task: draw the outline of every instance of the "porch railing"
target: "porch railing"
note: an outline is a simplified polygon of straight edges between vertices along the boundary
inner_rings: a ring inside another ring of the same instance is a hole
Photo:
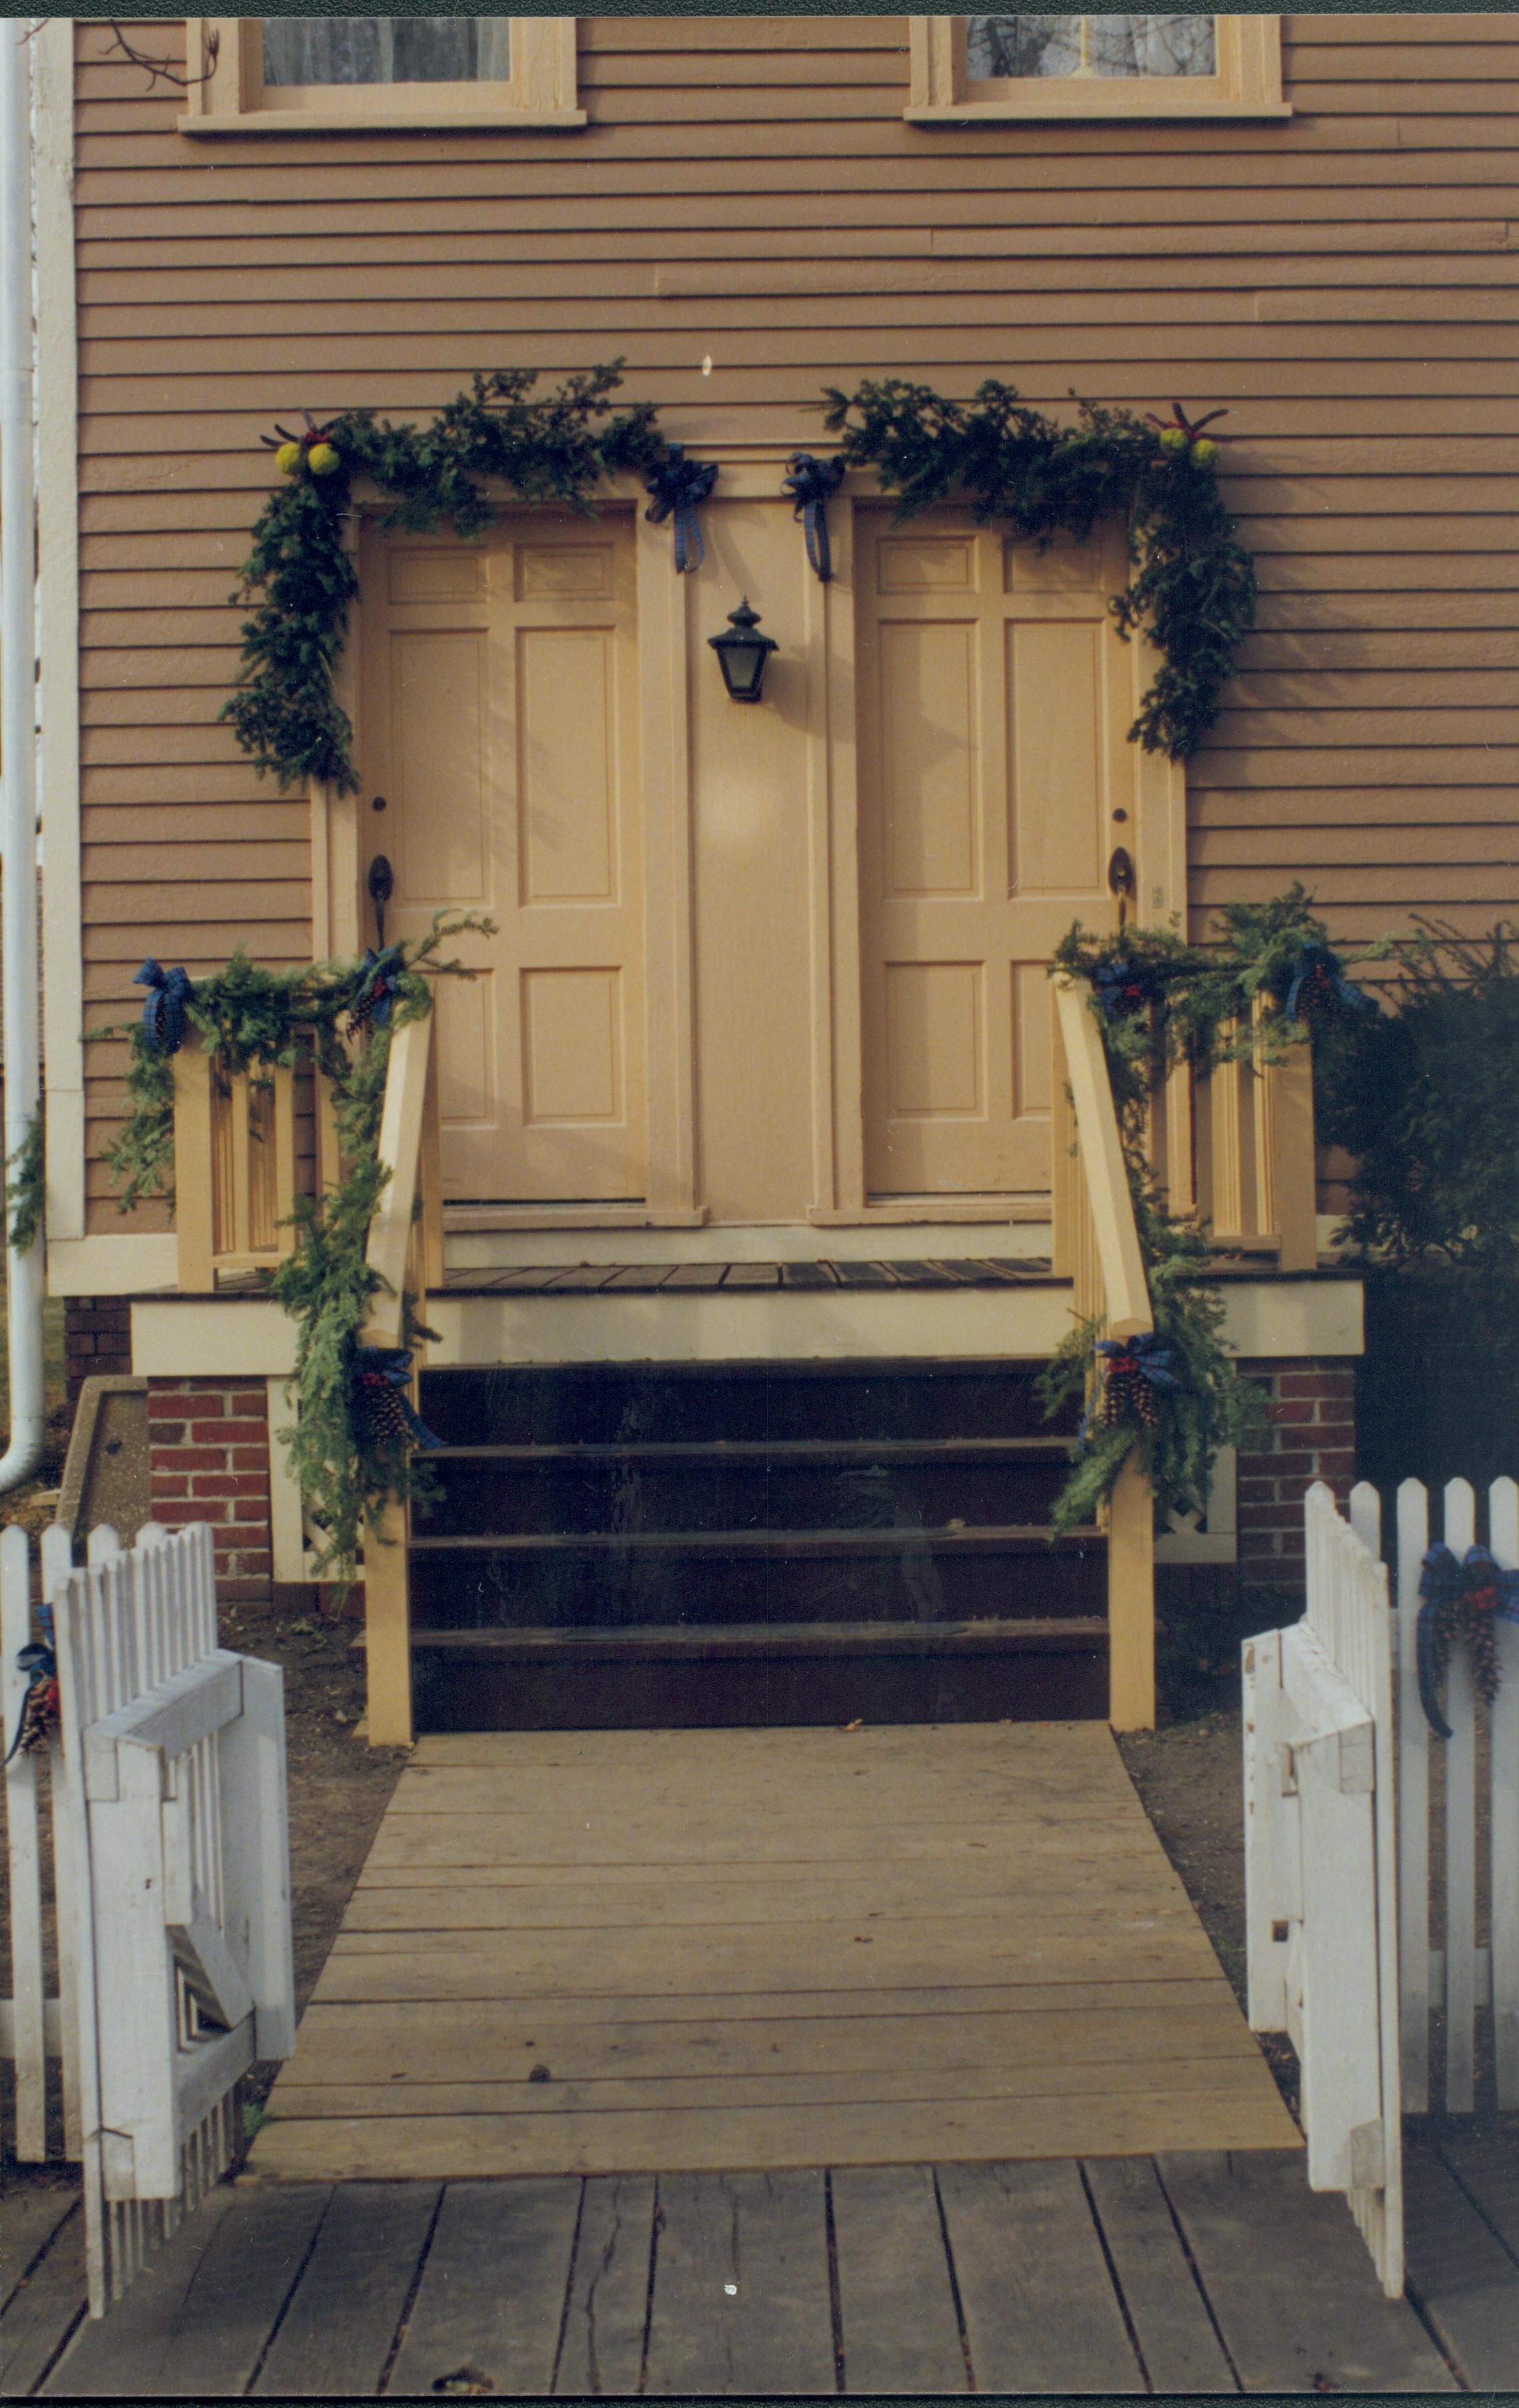
[[[1149,1117],[1146,1150],[1171,1212],[1199,1215],[1216,1250],[1262,1255],[1284,1271],[1311,1269],[1317,1263],[1315,1165],[1311,1058],[1306,1045],[1295,1047],[1282,1064],[1229,1061],[1200,1076],[1186,1063],[1172,1070]],[[1053,1268],[1073,1282],[1072,1309],[1079,1321],[1101,1316],[1113,1339],[1153,1330],[1154,1321],[1101,1033],[1084,980],[1056,980],[1053,1037],[1052,1217]],[[1152,1727],[1154,1720],[1154,1546],[1152,1492],[1137,1449],[1119,1476],[1109,1508],[1110,1718],[1118,1729]]]
[[[294,1199],[337,1183],[343,1169],[329,1083],[309,1060],[295,1067],[232,1073],[198,1047],[186,1047],[174,1057],[178,1285],[180,1293],[208,1294],[274,1269],[294,1246]],[[371,1258],[394,1283],[406,1271],[416,1197],[423,1198],[412,1268],[429,1287],[440,1283],[442,1268],[441,1184],[436,1094],[424,1072],[430,1051],[431,1018],[397,1029],[392,1044],[380,1150],[394,1170],[372,1237]],[[413,1162],[408,1184],[395,1167],[403,1157]],[[405,1222],[397,1217],[405,1186]]]

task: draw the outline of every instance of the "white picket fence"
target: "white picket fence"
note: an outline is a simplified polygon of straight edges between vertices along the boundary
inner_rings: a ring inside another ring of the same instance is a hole
[[[1397,1493],[1396,1550],[1400,1647],[1398,1675],[1398,1810],[1401,1955],[1402,2100],[1406,2113],[1424,2113],[1431,2107],[1431,2064],[1443,2033],[1445,2113],[1470,2114],[1474,2105],[1478,2015],[1491,2009],[1497,2104],[1519,2110],[1519,1625],[1497,1623],[1499,1689],[1491,1715],[1475,1697],[1466,1650],[1452,1648],[1443,1707],[1452,1736],[1442,1742],[1428,1727],[1419,1698],[1414,1627],[1423,1557],[1438,1537],[1460,1558],[1479,1537],[1504,1569],[1519,1569],[1519,1484],[1505,1477],[1488,1489],[1485,1533],[1478,1531],[1474,1488],[1455,1480],[1443,1490],[1440,1529],[1431,1529],[1430,1500],[1421,1484],[1407,1481]],[[1432,1828],[1443,1819],[1443,1848],[1431,1847]]]
[[[1496,2104],[1519,2108],[1519,1626],[1497,1624],[1499,1690],[1491,1714],[1476,1697],[1465,1648],[1453,1647],[1443,1690],[1448,1742],[1432,1733],[1419,1696],[1416,1631],[1424,1558],[1437,1535],[1460,1559],[1478,1537],[1475,1492],[1464,1480],[1447,1484],[1437,1534],[1423,1484],[1408,1481],[1397,1494],[1396,1611],[1382,1554],[1381,1500],[1369,1484],[1353,1490],[1348,1524],[1322,1484],[1305,1498],[1308,1604],[1299,1625],[1250,1641],[1244,1648],[1248,2009],[1254,2029],[1288,2031],[1300,2058],[1311,2186],[1345,2190],[1390,2296],[1401,2289],[1401,2115],[1440,2105],[1455,2115],[1474,2109],[1482,2014],[1490,2010]],[[1504,1478],[1489,1489],[1484,1542],[1501,1568],[1519,1569],[1519,1485]],[[1437,2100],[1430,2081],[1442,2042],[1445,2080]]]
[[[126,1553],[107,1529],[92,1534],[87,1568],[73,1570],[64,1536],[44,1541],[43,1584],[56,1630],[61,1728],[46,1752],[51,1788],[58,1999],[42,1994],[47,1883],[38,1841],[38,1754],[14,1756],[6,1770],[14,1975],[8,2035],[16,2070],[18,2156],[44,2156],[47,2056],[62,2057],[65,2153],[82,2162],[90,2309],[100,2316],[224,2170],[236,2142],[236,2083],[256,2060],[288,2057],[294,2042],[281,1672],[218,1647],[211,1531],[199,1524],[171,1536],[150,1525]],[[0,1536],[0,1622],[6,1670],[6,1746],[14,1738],[24,1685],[15,1657],[31,1634],[27,1541],[13,1528]]]
[[[1403,2281],[1402,2166],[1397,2039],[1397,1860],[1392,1744],[1395,1631],[1385,1569],[1359,1531],[1340,1519],[1329,1489],[1316,1484],[1306,1498],[1308,1606],[1301,1623],[1247,1641],[1243,1650],[1248,2014],[1252,2029],[1289,2034],[1299,2059],[1310,2187],[1345,2192],[1388,2297],[1400,2297]]]

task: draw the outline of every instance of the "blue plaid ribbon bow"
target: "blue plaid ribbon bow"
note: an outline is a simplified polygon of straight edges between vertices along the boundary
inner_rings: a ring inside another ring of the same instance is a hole
[[[795,499],[794,518],[802,518],[809,563],[821,582],[830,581],[833,572],[825,508],[847,474],[847,464],[840,456],[824,460],[805,452],[792,453],[787,464],[789,472],[782,480],[782,490]]]
[[[1093,984],[1105,1016],[1110,1022],[1130,1017],[1163,999],[1164,988],[1153,966],[1139,958],[1117,953],[1096,963],[1093,972]]]
[[[183,1037],[185,1002],[193,991],[191,980],[182,966],[166,972],[155,960],[146,960],[132,981],[150,988],[142,1014],[147,1050],[155,1054],[170,1056],[179,1052]]]
[[[384,1027],[390,1020],[402,971],[402,955],[400,947],[388,947],[379,953],[371,947],[365,949],[361,983],[351,1012],[349,1027],[351,1035],[367,1026]]]
[[[360,1347],[354,1352],[352,1380],[355,1399],[362,1428],[371,1438],[405,1439],[421,1447],[435,1449],[444,1443],[421,1421],[408,1395],[412,1357],[408,1350]]]
[[[696,514],[698,506],[710,495],[718,475],[718,465],[687,460],[681,444],[670,443],[666,459],[646,477],[646,489],[653,498],[645,515],[649,522],[657,523],[674,513],[675,569],[681,575],[699,566],[705,556],[705,546]]]
[[[1500,1619],[1519,1624],[1519,1570],[1502,1569],[1487,1550],[1474,1544],[1460,1561],[1447,1545],[1438,1542],[1425,1556],[1421,1573],[1416,1635],[1418,1681],[1421,1702],[1431,1729],[1444,1741],[1453,1736],[1440,1709],[1440,1694],[1454,1641],[1465,1637],[1471,1656],[1474,1685],[1490,1707],[1499,1688],[1495,1624]]]
[[[1345,978],[1340,958],[1326,947],[1312,941],[1305,943],[1292,968],[1283,1009],[1286,1017],[1295,1020],[1304,1013],[1342,1006],[1354,1010],[1376,1010],[1375,998]]]

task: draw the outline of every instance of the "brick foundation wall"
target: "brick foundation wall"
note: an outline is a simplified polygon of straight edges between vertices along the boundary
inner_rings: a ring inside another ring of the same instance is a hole
[[[68,1297],[64,1309],[64,1350],[67,1401],[71,1410],[78,1404],[84,1379],[94,1374],[126,1375],[131,1372],[131,1308],[129,1298]]]
[[[1238,1461],[1239,1576],[1241,1584],[1300,1591],[1304,1583],[1303,1495],[1314,1480],[1326,1483],[1343,1506],[1355,1479],[1355,1377],[1354,1365],[1344,1359],[1304,1359],[1240,1363],[1240,1370],[1266,1390],[1272,1426],[1268,1444],[1257,1453],[1240,1452]]]
[[[218,1592],[226,1599],[263,1603],[270,1597],[272,1574],[269,1444],[266,1389],[262,1379],[154,1379],[149,1384],[150,1502],[154,1520],[170,1528],[204,1519],[213,1526]]]

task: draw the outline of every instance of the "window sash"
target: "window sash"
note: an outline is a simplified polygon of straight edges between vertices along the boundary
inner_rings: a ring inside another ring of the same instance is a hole
[[[1286,119],[1293,111],[1282,95],[1281,18],[1219,14],[1214,16],[1216,72],[1214,76],[1114,76],[1026,77],[971,80],[967,73],[967,22],[964,16],[914,17],[910,20],[911,75],[908,122],[924,125],[1060,119],[1099,122],[1117,117],[1145,120]]]

